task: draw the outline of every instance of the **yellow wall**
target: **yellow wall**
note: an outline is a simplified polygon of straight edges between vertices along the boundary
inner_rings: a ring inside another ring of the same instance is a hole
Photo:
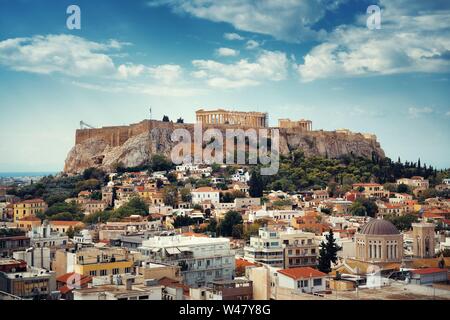
[[[13,205],[14,211],[14,222],[17,223],[21,218],[32,215],[36,215],[37,213],[45,211],[47,208],[46,204],[43,202],[41,203],[17,203]]]
[[[95,271],[97,272],[96,276],[100,276],[100,270],[106,270],[108,275],[112,274],[112,270],[117,268],[119,269],[119,273],[121,274],[125,273],[125,268],[130,268],[134,265],[132,261],[120,261],[118,262],[103,263],[82,265],[78,264],[74,266],[74,272],[78,273],[79,274],[89,276],[91,271]]]

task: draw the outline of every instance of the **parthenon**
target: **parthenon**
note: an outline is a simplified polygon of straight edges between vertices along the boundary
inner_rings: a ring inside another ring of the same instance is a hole
[[[196,115],[197,123],[207,124],[236,125],[246,126],[255,128],[268,127],[268,114],[263,112],[249,112],[233,111],[229,111],[222,109],[212,110],[208,111],[201,109],[196,111]]]
[[[293,121],[289,119],[279,119],[279,128],[288,128],[286,129],[294,128],[298,128],[305,131],[312,131],[312,121],[310,120],[300,119],[302,120]]]

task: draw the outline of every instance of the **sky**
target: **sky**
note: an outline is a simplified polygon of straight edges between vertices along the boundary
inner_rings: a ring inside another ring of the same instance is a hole
[[[195,122],[195,110],[222,108],[233,110],[269,112],[270,125],[276,125],[279,118],[311,119],[314,129],[332,130],[342,128],[375,134],[387,156],[395,160],[421,161],[439,168],[450,167],[450,1],[392,0],[367,1],[345,0],[232,0],[224,1],[202,0],[0,0],[0,171],[62,171],[67,153],[74,146],[75,132],[81,120],[97,127],[135,123],[147,118],[152,107],[152,119],[160,119],[167,114],[172,121],[182,116],[186,122]],[[81,29],[68,29],[66,22],[70,15],[66,10],[72,3],[80,7]],[[378,5],[381,10],[380,28],[368,28],[366,19],[371,18],[366,9],[371,5]]]

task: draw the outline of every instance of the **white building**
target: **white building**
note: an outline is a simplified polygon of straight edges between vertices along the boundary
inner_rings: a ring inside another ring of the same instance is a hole
[[[310,267],[301,267],[299,268],[295,268],[278,270],[277,273],[278,280],[277,287],[280,288],[284,288],[304,293],[309,293],[322,292],[326,290],[326,274],[315,269]]]
[[[230,240],[225,238],[212,238],[176,235],[174,236],[157,236],[144,241],[138,249],[143,255],[148,257],[150,261],[157,263],[168,263],[180,266],[184,283],[190,286],[197,287],[205,286],[213,281],[222,280],[232,280],[235,268],[235,252],[230,249]]]
[[[282,221],[286,222],[290,224],[293,218],[299,217],[304,215],[304,211],[294,210],[267,210],[263,209],[255,211],[250,211],[248,217],[248,221],[253,223],[259,219],[266,218],[270,218],[276,221]]]
[[[35,248],[46,247],[54,248],[59,247],[63,247],[67,245],[69,239],[67,235],[62,235],[58,232],[52,232],[51,225],[45,220],[41,226],[35,227],[27,233],[27,236],[30,237],[30,242],[31,246]]]
[[[260,262],[272,266],[276,266],[280,267],[283,266],[284,256],[284,251],[280,237],[279,231],[275,230],[270,230],[266,228],[260,228],[258,236],[250,237],[250,242],[249,246],[244,246],[244,255],[245,259],[254,262]]]
[[[420,176],[414,176],[410,178],[403,178],[399,179],[396,181],[398,185],[403,184],[404,184],[413,188],[421,188],[428,189],[429,187],[429,181]]]
[[[192,199],[192,203],[195,204],[200,204],[205,201],[210,201],[212,205],[213,204],[218,204],[220,201],[220,194],[219,190],[209,187],[201,187],[191,191]]]

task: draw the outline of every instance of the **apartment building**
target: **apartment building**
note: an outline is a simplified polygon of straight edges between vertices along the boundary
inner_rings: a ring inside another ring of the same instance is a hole
[[[216,238],[176,235],[171,235],[167,236],[156,236],[144,241],[139,250],[144,256],[148,257],[149,261],[156,263],[161,263],[177,265],[181,267],[181,273],[184,284],[194,287],[201,287],[218,280],[230,280],[234,277],[235,265],[234,260],[235,252],[230,249],[230,240],[225,238]]]
[[[15,223],[18,223],[21,218],[29,216],[44,212],[48,209],[48,207],[44,200],[40,199],[29,199],[31,200],[26,200],[13,204],[14,215],[13,218]]]
[[[385,190],[384,189],[383,185],[376,183],[355,183],[357,184],[353,184],[353,190],[359,191],[366,198],[380,198],[389,197],[389,191]]]
[[[318,245],[315,239],[314,233],[304,232],[290,228],[283,230],[278,230],[274,228],[260,228],[259,233],[257,237],[251,237],[249,246],[244,247],[244,256],[248,261],[263,263],[275,267],[279,267],[290,268],[304,266],[315,266],[318,254]]]
[[[44,269],[31,267],[23,260],[7,259],[0,259],[0,291],[23,298],[30,299],[34,299],[47,298],[56,288],[56,282],[55,273]]]
[[[137,262],[136,257],[125,249],[121,248],[114,248],[106,247],[102,248],[88,247],[77,251],[72,252],[68,252],[66,258],[67,268],[66,272],[74,272],[81,275],[90,276],[105,276],[123,274],[132,273]]]

